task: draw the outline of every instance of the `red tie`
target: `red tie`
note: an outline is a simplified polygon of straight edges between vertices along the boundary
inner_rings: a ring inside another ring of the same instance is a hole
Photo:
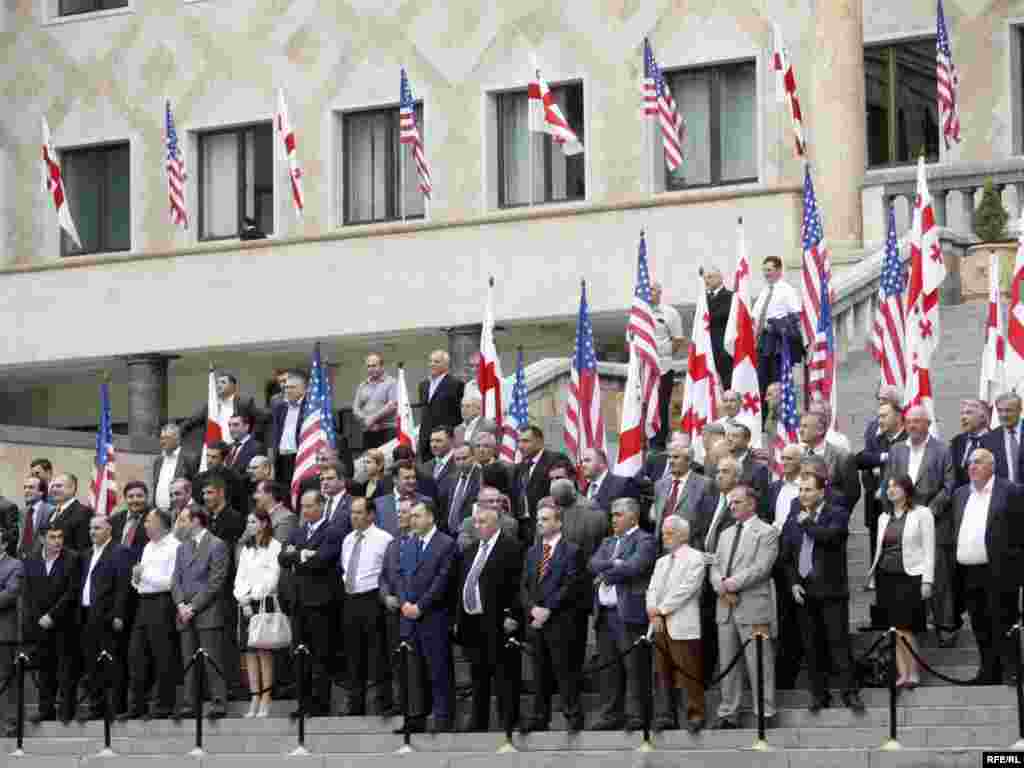
[[[668,501],[663,511],[663,521],[674,514],[678,499],[679,483],[679,479],[674,479],[671,492],[669,496]]]
[[[551,545],[546,542],[543,546],[543,554],[538,573],[538,582],[542,581],[548,570],[552,554]]]
[[[124,537],[126,546],[133,547],[136,529],[136,522],[134,519],[130,519],[127,523],[127,529]]]
[[[22,551],[27,554],[31,549],[34,536],[34,509],[27,506],[25,510],[25,517],[22,538]]]

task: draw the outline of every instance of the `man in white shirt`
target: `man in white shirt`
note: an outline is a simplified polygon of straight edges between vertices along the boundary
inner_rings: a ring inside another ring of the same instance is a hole
[[[160,510],[152,510],[145,516],[144,527],[149,540],[142,552],[141,560],[131,570],[131,583],[138,596],[138,605],[132,632],[129,652],[131,685],[131,703],[129,711],[119,719],[125,720],[152,717],[162,719],[169,717],[173,710],[177,680],[175,675],[176,651],[173,641],[175,629],[175,608],[171,595],[176,556],[180,543],[170,532],[172,523],[169,514]],[[155,683],[156,690],[155,704],[151,715],[145,710],[150,688]]]
[[[273,455],[275,467],[275,479],[290,486],[295,467],[296,456],[299,444],[299,435],[301,428],[301,419],[307,384],[307,380],[304,374],[294,371],[288,373],[284,391],[285,399],[276,405],[273,411],[273,436],[269,449]]]
[[[1019,486],[995,475],[995,459],[987,448],[976,448],[971,455],[968,468],[970,482],[955,491],[952,507],[957,588],[957,613],[967,609],[981,658],[980,668],[974,683],[983,685],[997,684],[1004,680],[1013,682],[1015,659],[1013,643],[1005,637],[1017,614],[1018,589],[1021,581],[1022,524],[1020,519],[1021,491]]]
[[[800,338],[799,316],[801,311],[801,302],[795,289],[783,279],[783,265],[780,257],[768,256],[763,260],[762,267],[765,284],[754,304],[752,312],[757,340],[759,386],[763,397],[768,385],[779,380],[779,368],[783,339],[787,339],[791,346],[791,355],[798,360],[803,348],[795,348]]]
[[[339,576],[345,591],[345,625],[343,634],[351,687],[345,714],[349,716],[365,716],[367,686],[372,683],[375,687],[377,713],[392,710],[390,662],[386,640],[385,619],[379,586],[386,551],[393,537],[375,525],[375,500],[359,497],[353,499],[350,510],[352,530],[344,539],[338,565]]]
[[[683,350],[685,344],[681,318],[677,310],[671,305],[662,303],[663,285],[659,282],[652,282],[651,287],[651,306],[654,323],[654,339],[659,357],[662,373],[659,386],[659,406],[661,426],[658,433],[651,441],[651,449],[661,450],[665,448],[670,426],[669,411],[676,372],[674,356]]]

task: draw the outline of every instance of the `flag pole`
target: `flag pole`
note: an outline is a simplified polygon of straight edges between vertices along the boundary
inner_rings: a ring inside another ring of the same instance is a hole
[[[399,169],[399,205],[403,224],[406,220],[406,209],[407,207],[405,197],[405,182],[407,175],[407,154],[405,146],[400,143],[400,151],[401,155]]]

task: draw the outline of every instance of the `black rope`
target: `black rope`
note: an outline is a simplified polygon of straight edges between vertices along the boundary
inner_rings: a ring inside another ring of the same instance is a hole
[[[752,636],[742,643],[736,654],[722,672],[710,680],[706,681],[702,678],[697,678],[675,663],[666,647],[659,645],[657,641],[654,641],[655,648],[661,653],[673,670],[681,672],[683,676],[701,685],[706,691],[718,685],[732,670],[739,660],[744,654],[746,647],[754,640]]]
[[[0,686],[0,696],[2,696],[10,686],[15,677],[17,673],[17,665],[12,665],[11,671],[3,682]]]
[[[888,635],[888,631],[886,631],[881,633],[871,646],[859,658],[855,658],[855,661],[863,662],[873,653],[886,638]]]
[[[902,635],[898,635],[899,638],[910,652],[912,656],[923,668],[936,677],[950,684],[964,686],[970,686],[976,684],[974,679],[966,680],[961,680],[949,677],[937,671],[921,658],[911,644]]]

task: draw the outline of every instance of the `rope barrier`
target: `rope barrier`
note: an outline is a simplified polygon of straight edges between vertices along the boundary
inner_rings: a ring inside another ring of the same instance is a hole
[[[921,657],[906,638],[901,635],[897,635],[899,639],[921,667],[939,679],[954,685],[965,686],[971,686],[975,684],[973,678],[968,680],[961,680],[947,676],[939,672],[932,667],[925,661]]]
[[[722,672],[710,680],[706,681],[702,678],[697,678],[675,663],[670,654],[667,648],[661,645],[655,640],[653,644],[655,647],[667,661],[673,670],[680,672],[688,679],[701,685],[704,690],[706,691],[716,686],[730,673],[739,660],[744,654],[746,647],[753,641],[754,637],[753,635],[742,643],[736,654]]]

